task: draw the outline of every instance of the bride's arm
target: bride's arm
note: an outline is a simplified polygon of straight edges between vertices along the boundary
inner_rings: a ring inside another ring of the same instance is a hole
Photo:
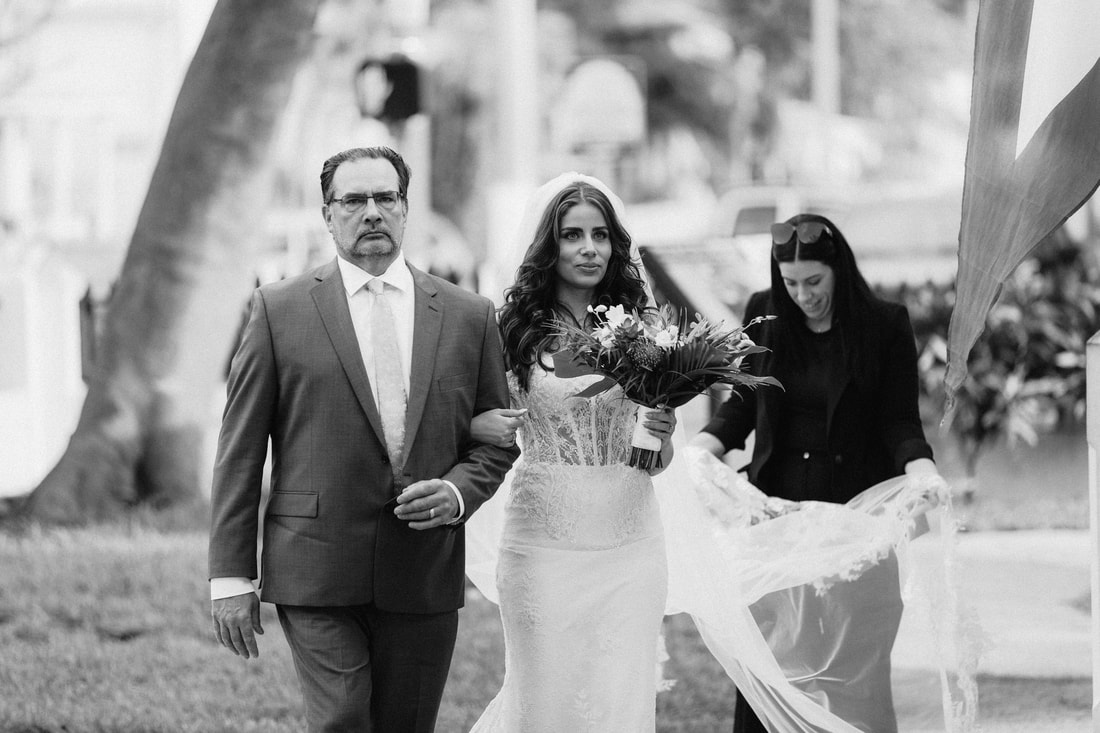
[[[505,448],[515,444],[517,430],[522,425],[527,409],[517,409],[495,408],[476,415],[471,422],[470,429],[472,439],[477,442]]]

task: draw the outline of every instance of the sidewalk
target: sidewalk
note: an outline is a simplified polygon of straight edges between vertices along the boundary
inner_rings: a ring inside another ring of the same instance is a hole
[[[965,533],[959,536],[958,558],[963,601],[975,610],[988,641],[978,668],[983,675],[1037,678],[1092,678],[1091,621],[1087,608],[1090,585],[1090,540],[1086,530],[1043,530],[1037,531],[987,532]],[[919,641],[904,623],[894,652],[894,666],[905,669]],[[915,553],[929,546],[919,541],[912,546]]]
[[[958,558],[963,599],[976,613],[987,640],[977,673],[988,681],[980,685],[979,720],[982,733],[1087,733],[1093,730],[1090,720],[1092,663],[1091,619],[1087,610],[1090,590],[1090,538],[1087,530],[1034,531],[965,533],[959,536]],[[894,651],[895,693],[901,728],[909,733],[942,732],[942,714],[938,709],[938,681],[932,670],[921,667],[919,651],[925,641],[920,632],[903,623]],[[1003,680],[991,696],[990,676]],[[914,553],[931,546],[917,541],[913,546]],[[1006,699],[1005,689],[1017,689],[1016,695]]]

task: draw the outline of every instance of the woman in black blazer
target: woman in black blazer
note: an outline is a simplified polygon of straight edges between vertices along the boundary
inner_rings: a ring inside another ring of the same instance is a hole
[[[753,294],[746,308],[745,322],[763,314],[777,317],[756,326],[755,340],[770,350],[752,357],[746,369],[778,378],[784,389],[747,390],[731,395],[692,443],[720,456],[733,449],[744,449],[747,436],[756,431],[752,460],[746,467],[750,481],[769,495],[797,501],[813,500],[845,503],[868,487],[899,474],[936,471],[919,416],[917,361],[914,335],[905,306],[877,299],[859,271],[852,250],[838,228],[824,216],[802,214],[772,226],[771,289]],[[889,657],[901,612],[900,597],[885,600],[874,619],[852,626],[864,644],[876,644],[881,650],[878,666],[860,671],[847,685],[864,685],[869,711],[853,711],[852,716],[862,729],[882,732],[896,729],[890,692]],[[734,731],[765,731],[743,698],[738,694]],[[891,574],[894,589],[898,585],[895,558],[872,571]],[[821,614],[828,622],[830,598],[821,599]],[[840,583],[835,590],[838,598],[850,583]]]

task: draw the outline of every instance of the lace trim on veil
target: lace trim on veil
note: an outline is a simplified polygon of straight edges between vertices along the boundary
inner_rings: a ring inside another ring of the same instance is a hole
[[[961,597],[956,555],[957,525],[946,485],[939,476],[901,476],[870,488],[845,505],[816,502],[790,502],[766,496],[739,474],[704,450],[680,446],[671,467],[654,480],[664,525],[669,561],[669,596],[667,613],[685,612],[692,616],[707,646],[752,705],[782,731],[859,731],[830,710],[843,709],[805,670],[814,668],[812,661],[792,665],[797,646],[778,661],[753,614],[755,603],[806,587],[821,597],[838,583],[858,580],[890,556],[896,555],[906,616],[931,640],[921,662],[939,673],[946,730],[955,733],[975,730],[978,702],[975,674],[984,639],[975,615]],[[941,497],[940,533],[919,538],[921,553],[910,551],[914,526],[908,509],[931,491]],[[808,652],[830,660],[844,658],[845,668],[864,663],[842,634],[830,641],[825,629],[814,637],[819,646]],[[784,639],[799,638],[799,623],[817,625],[816,617],[777,616],[787,627],[772,635]],[[879,593],[843,595],[853,615],[884,600]],[[799,669],[800,675],[789,676],[783,669]]]

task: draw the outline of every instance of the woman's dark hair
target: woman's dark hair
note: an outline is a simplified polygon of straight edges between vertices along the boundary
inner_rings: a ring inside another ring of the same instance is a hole
[[[506,290],[499,316],[499,324],[507,368],[514,372],[524,390],[528,388],[531,369],[538,363],[543,353],[554,348],[555,321],[569,313],[557,300],[556,275],[562,219],[569,210],[583,202],[594,206],[601,212],[607,224],[612,251],[604,277],[595,290],[593,304],[623,305],[629,309],[641,310],[647,306],[644,281],[631,256],[631,237],[622,224],[607,196],[597,188],[581,180],[567,186],[552,199],[542,214],[534,236],[516,273],[513,285]]]
[[[803,328],[805,315],[787,291],[779,266],[781,262],[816,260],[830,267],[834,273],[833,314],[833,327],[839,329],[841,338],[850,359],[858,365],[861,354],[865,353],[865,340],[872,337],[871,316],[870,309],[877,298],[858,268],[853,251],[837,226],[826,217],[815,214],[799,214],[787,220],[787,224],[797,227],[802,224],[815,223],[825,225],[818,240],[810,243],[801,243],[796,234],[794,244],[773,245],[771,261],[771,313],[779,317],[768,325],[773,331],[772,347],[776,364],[786,359],[801,363],[808,357],[799,346],[804,343],[797,330]]]

